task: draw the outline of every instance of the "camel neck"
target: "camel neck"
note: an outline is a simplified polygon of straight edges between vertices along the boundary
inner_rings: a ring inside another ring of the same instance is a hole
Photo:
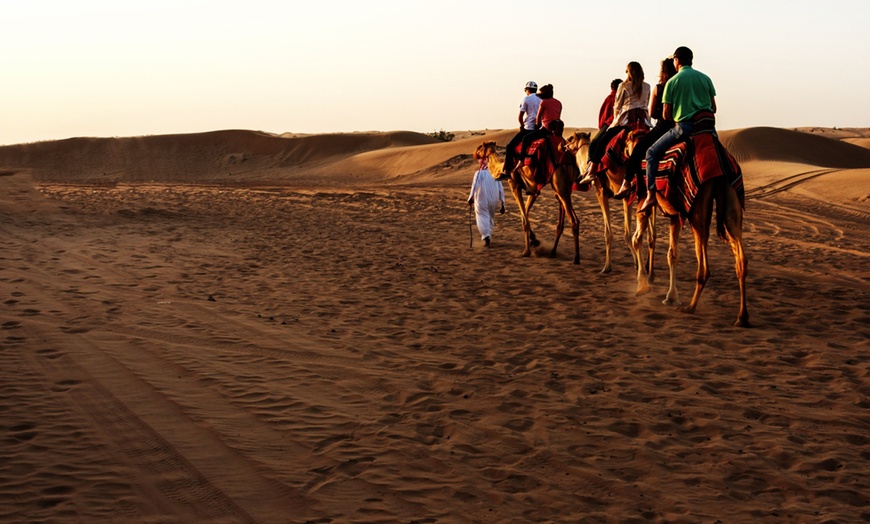
[[[498,157],[493,153],[485,159],[486,164],[490,172],[495,173],[501,173],[504,163],[498,159]]]

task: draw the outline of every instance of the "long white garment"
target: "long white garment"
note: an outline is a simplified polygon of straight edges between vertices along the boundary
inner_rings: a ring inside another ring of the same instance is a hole
[[[483,239],[492,235],[494,224],[494,218],[500,207],[504,205],[504,191],[502,182],[495,180],[485,165],[475,173],[472,184],[469,199],[474,199],[474,207],[477,227]]]

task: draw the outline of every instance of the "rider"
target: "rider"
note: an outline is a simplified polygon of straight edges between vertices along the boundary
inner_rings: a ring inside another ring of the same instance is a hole
[[[710,77],[692,68],[693,52],[687,47],[681,46],[676,49],[673,55],[673,60],[677,73],[665,85],[663,97],[663,119],[673,119],[675,126],[651,146],[646,152],[648,194],[639,211],[645,212],[653,208],[656,201],[656,191],[655,182],[659,161],[667,150],[679,141],[690,136],[694,125],[693,116],[702,111],[716,112],[715,89]]]
[[[561,116],[562,106],[561,102],[553,97],[553,87],[550,83],[540,87],[537,96],[540,101],[534,120],[534,129],[524,133],[520,140],[521,146],[520,150],[524,153],[528,150],[531,143],[538,139],[545,137],[553,133],[561,136],[564,128]],[[509,177],[515,166],[512,165],[515,146],[508,144],[505,165],[502,173],[496,180],[503,180]]]
[[[591,167],[600,161],[603,156],[610,141],[625,127],[629,127],[633,129],[644,128],[649,129],[649,117],[648,110],[650,95],[650,85],[644,81],[644,73],[641,64],[633,61],[626,65],[626,79],[618,86],[614,103],[614,119],[605,132],[597,135],[590,144],[589,153],[589,160],[585,169],[584,177],[578,183],[589,183],[595,178],[595,174],[591,172]]]
[[[536,127],[551,130],[551,124],[557,121],[561,121],[562,103],[558,100],[554,98],[554,89],[552,84],[548,84],[540,88],[539,96],[542,100],[536,119]]]
[[[611,91],[604,100],[599,110],[599,114],[598,131],[593,139],[597,139],[600,135],[604,133],[613,121],[614,117],[614,112],[613,112],[616,93],[619,85],[622,83],[622,79],[617,78],[611,81]]]
[[[536,93],[538,87],[535,81],[528,81],[525,86],[525,91],[526,95],[521,104],[518,119],[520,127],[519,131],[510,141],[506,147],[505,161],[502,173],[498,175],[497,180],[503,180],[509,178],[509,174],[514,167],[515,159],[514,159],[516,147],[520,144],[524,137],[535,130],[535,122],[542,99]]]
[[[562,104],[560,101],[554,98],[554,89],[551,83],[540,87],[538,95],[542,100],[535,119],[535,130],[525,136],[522,140],[522,150],[526,151],[531,143],[535,140],[549,135],[552,131],[560,135],[564,127],[561,120]]]
[[[674,122],[663,117],[663,99],[664,87],[668,80],[676,74],[676,70],[673,64],[673,60],[669,57],[661,61],[659,76],[659,82],[652,89],[649,111],[650,115],[656,122],[654,127],[640,139],[632,154],[626,161],[625,177],[621,187],[613,197],[617,199],[623,199],[631,193],[634,179],[641,170],[641,162],[648,148],[674,126]]]

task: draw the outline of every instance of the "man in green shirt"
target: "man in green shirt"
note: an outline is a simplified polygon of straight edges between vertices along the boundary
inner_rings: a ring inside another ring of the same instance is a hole
[[[701,111],[716,112],[715,89],[712,82],[708,76],[692,68],[693,52],[687,47],[677,47],[673,55],[674,64],[678,72],[666,83],[663,96],[663,119],[671,119],[677,124],[651,146],[646,152],[648,194],[639,211],[647,211],[655,205],[655,181],[658,170],[658,163],[666,151],[679,141],[691,135],[694,123],[692,118]]]

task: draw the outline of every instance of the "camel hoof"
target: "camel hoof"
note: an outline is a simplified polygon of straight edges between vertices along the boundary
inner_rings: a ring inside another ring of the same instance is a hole
[[[644,285],[639,285],[636,291],[636,296],[640,296],[649,292],[651,288],[648,284],[642,284]]]
[[[666,298],[661,302],[665,305],[674,306],[681,306],[682,302],[678,299]],[[681,309],[683,312],[690,313],[690,314],[694,312],[694,310],[690,311],[688,311],[689,307]]]
[[[575,265],[579,265],[580,264],[580,260],[579,257],[575,257],[573,261],[574,266]]]
[[[533,247],[537,247],[540,245],[540,241],[539,241],[535,239],[530,242],[530,245]]]
[[[531,256],[531,255],[530,251],[525,251],[520,254],[521,258],[527,258]]]
[[[608,265],[609,266],[605,266],[600,272],[602,274],[608,274],[612,272],[612,267]]]
[[[695,312],[695,308],[690,306],[686,306],[679,309],[684,313],[689,314],[694,314]],[[681,303],[674,304],[678,306],[681,305],[679,304]]]
[[[738,318],[738,320],[734,322],[733,326],[736,327],[740,327],[747,328],[751,327],[750,322],[749,324],[748,318]]]

